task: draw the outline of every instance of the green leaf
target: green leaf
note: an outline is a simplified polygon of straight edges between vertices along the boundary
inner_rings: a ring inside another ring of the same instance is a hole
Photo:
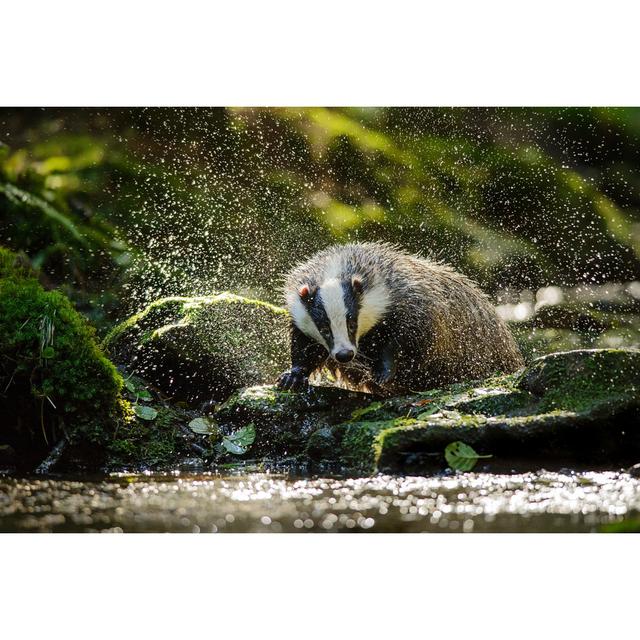
[[[205,417],[200,417],[194,419],[190,421],[188,425],[191,430],[195,433],[205,435],[213,435],[217,434],[218,429],[216,423],[212,419]]]
[[[453,470],[466,471],[470,471],[476,464],[478,459],[483,458],[491,458],[491,455],[478,455],[472,447],[460,441],[449,443],[445,449],[444,455],[448,464]]]
[[[245,453],[247,449],[239,445],[225,437],[222,441],[223,446],[227,452],[237,455],[241,455]]]
[[[130,378],[124,381],[125,388],[133,395],[137,396],[137,398],[147,401],[152,399],[152,395],[142,386],[137,382]]]
[[[230,453],[237,455],[241,455],[245,453],[254,441],[256,436],[255,426],[252,422],[237,431],[224,437],[222,441],[223,447]]]
[[[55,357],[55,351],[53,347],[51,346],[46,346],[42,351],[42,357],[46,359],[51,359]]]
[[[254,442],[256,435],[255,427],[253,423],[251,423],[233,433],[225,437],[232,441],[241,446],[248,447]]]
[[[151,407],[146,406],[142,405],[134,405],[133,409],[136,415],[140,418],[149,421],[154,420],[158,414],[157,410]]]

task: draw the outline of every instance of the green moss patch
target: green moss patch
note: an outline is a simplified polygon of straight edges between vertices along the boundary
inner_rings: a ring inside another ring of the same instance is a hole
[[[19,451],[44,451],[64,435],[69,439],[104,444],[123,417],[123,408],[120,398],[122,378],[97,345],[93,330],[65,296],[58,292],[44,290],[34,277],[10,253],[3,250],[0,254],[0,413],[2,420],[0,427],[0,440],[8,441]]]
[[[174,397],[196,403],[213,399],[222,400],[238,388],[272,381],[288,366],[289,352],[289,318],[286,310],[264,302],[227,293],[203,297],[172,297],[155,301],[111,331],[104,341],[104,346],[116,361],[156,384],[166,393]]]

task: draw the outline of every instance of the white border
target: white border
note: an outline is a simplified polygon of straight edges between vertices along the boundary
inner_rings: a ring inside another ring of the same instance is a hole
[[[3,57],[0,92],[0,102],[6,106],[74,105],[81,106],[178,105],[528,105],[635,105],[640,104],[637,77],[639,5],[628,0],[575,1],[452,0],[448,2],[400,0],[327,0],[303,3],[298,0],[237,0],[233,2],[113,0],[94,4],[81,0],[4,2],[0,20]]]
[[[1,535],[3,577],[0,583],[3,637],[12,638],[192,638],[197,631],[213,637],[276,639],[458,637],[502,639],[527,638],[627,638],[637,629],[637,578],[640,568],[637,535],[542,534],[409,534],[387,535],[292,534],[120,535],[32,535]]]

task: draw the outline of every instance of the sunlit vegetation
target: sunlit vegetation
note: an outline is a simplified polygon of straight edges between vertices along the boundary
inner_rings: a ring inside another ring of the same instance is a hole
[[[640,271],[640,182],[637,177],[640,124],[637,110],[621,109],[306,109],[63,110],[4,115],[9,133],[1,150],[0,175],[1,238],[4,244],[23,252],[55,282],[93,293],[115,294],[129,311],[162,295],[210,294],[213,290],[233,290],[277,301],[280,274],[294,262],[331,242],[382,238],[445,259],[471,275],[492,291],[635,279]]]

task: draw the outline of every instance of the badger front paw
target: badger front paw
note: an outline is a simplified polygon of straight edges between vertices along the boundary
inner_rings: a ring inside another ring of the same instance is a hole
[[[393,362],[384,361],[377,364],[373,369],[371,373],[372,379],[374,383],[380,386],[386,385],[394,379],[396,370],[395,366]]]
[[[280,375],[276,383],[276,387],[282,390],[299,391],[307,388],[309,383],[308,378],[303,372],[303,371],[297,368],[293,368],[285,372]]]
[[[391,372],[387,370],[383,370],[381,371],[374,371],[372,374],[372,379],[375,384],[379,386],[383,386],[391,381],[393,376]]]

